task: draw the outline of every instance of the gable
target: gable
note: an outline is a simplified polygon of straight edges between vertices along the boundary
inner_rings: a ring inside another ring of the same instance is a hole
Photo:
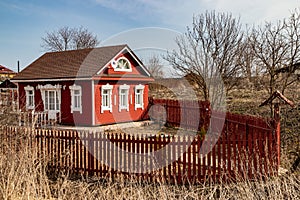
[[[148,77],[146,78],[152,77],[150,73],[143,64],[129,47],[125,47],[124,49],[115,56],[101,69],[97,72],[97,76],[100,77],[122,77],[126,76],[139,77]]]

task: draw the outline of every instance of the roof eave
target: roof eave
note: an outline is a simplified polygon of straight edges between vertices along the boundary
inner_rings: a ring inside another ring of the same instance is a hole
[[[11,79],[11,81],[15,83],[30,82],[50,82],[65,81],[69,81],[86,80],[92,80],[92,77],[63,77],[61,78],[44,78],[28,79]]]

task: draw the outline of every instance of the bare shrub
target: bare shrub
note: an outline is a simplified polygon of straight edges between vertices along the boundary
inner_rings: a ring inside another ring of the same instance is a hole
[[[14,135],[12,139],[3,136],[3,134],[1,131],[0,164],[0,189],[1,199],[14,199],[37,198],[41,197],[43,198],[47,198],[51,197],[49,182],[46,175],[46,169],[44,164],[38,161],[36,152],[34,147],[30,147],[30,142],[29,137],[21,133]]]

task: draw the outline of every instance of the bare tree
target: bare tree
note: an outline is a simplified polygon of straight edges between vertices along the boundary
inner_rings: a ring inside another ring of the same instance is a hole
[[[240,50],[241,54],[237,57],[238,59],[238,64],[241,68],[241,76],[243,80],[245,80],[250,84],[245,86],[247,87],[251,86],[250,87],[254,86],[259,88],[263,87],[263,78],[262,73],[264,69],[264,67],[256,62],[256,59],[252,43],[252,34],[251,30],[247,28],[245,32],[244,31],[244,36],[242,41]],[[245,81],[241,82],[245,84]]]
[[[162,69],[163,67],[159,58],[157,55],[154,55],[150,57],[147,64],[146,65],[146,66],[148,70],[152,75],[153,77],[157,79],[158,78],[162,78],[164,77],[164,73]]]
[[[98,45],[99,43],[97,37],[92,34],[86,29],[83,28],[83,27],[79,27],[81,28],[75,29],[73,38],[73,42],[75,46],[76,49],[91,48],[92,48]]]
[[[242,76],[247,78],[250,83],[253,75],[254,69],[254,55],[252,47],[250,41],[252,39],[250,39],[248,31],[247,32],[247,36],[246,34],[241,44],[241,54],[239,57],[239,61],[238,59],[239,64],[241,67]]]
[[[280,90],[283,94],[289,85],[296,81],[296,77],[294,74],[296,66],[295,64],[300,61],[300,17],[299,12],[294,12],[288,20],[279,21],[275,24],[270,23],[266,22],[264,26],[252,31],[251,42],[254,52],[256,63],[264,68],[264,73],[268,81],[267,90],[270,95],[276,90]]]
[[[295,12],[291,14],[290,18],[286,21],[286,35],[288,43],[287,59],[284,65],[286,65],[277,72],[281,73],[279,72],[285,72],[280,74],[283,81],[281,91],[284,95],[284,93],[288,86],[292,84],[297,80],[297,76],[295,72],[297,65],[300,61],[300,10],[295,10]]]
[[[240,51],[243,35],[240,24],[239,19],[233,18],[231,14],[217,13],[215,11],[209,12],[193,17],[193,23],[191,28],[188,28],[187,32],[176,40],[179,50],[171,52],[166,56],[166,60],[181,74],[190,76],[198,85],[206,100],[211,99],[210,95],[215,95],[216,84],[223,80],[229,91],[235,83],[232,78],[237,76],[241,68],[238,64],[239,57],[241,56]],[[222,80],[216,78],[221,76]]]
[[[252,37],[251,36],[252,41],[251,43],[253,47],[254,52],[256,61],[257,64],[263,66],[268,79],[268,85],[266,88],[271,95],[275,90],[275,89],[279,87],[278,76],[277,70],[281,68],[284,64],[285,60],[287,59],[286,55],[288,50],[288,45],[284,33],[286,27],[283,22],[278,22],[275,26],[271,23],[266,23],[264,27],[253,30]]]
[[[57,31],[47,32],[45,37],[42,37],[42,42],[43,42],[41,46],[47,51],[62,51],[74,49],[92,48],[98,45],[99,43],[97,36],[94,35],[86,29],[82,27],[78,28],[71,28],[66,26],[59,29]]]

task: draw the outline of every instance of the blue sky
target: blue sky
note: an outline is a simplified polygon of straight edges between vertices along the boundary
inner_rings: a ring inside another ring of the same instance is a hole
[[[243,24],[259,24],[265,21],[275,21],[289,16],[291,11],[300,7],[299,0],[231,0],[133,0],[21,0],[0,0],[0,64],[16,71],[17,60],[20,60],[21,70],[44,53],[41,44],[42,42],[41,37],[45,36],[47,31],[52,31],[64,26],[75,27],[82,26],[97,35],[102,45],[121,43],[129,43],[129,47],[139,48],[144,47],[150,47],[152,42],[154,48],[172,48],[172,42],[176,34],[185,32],[187,26],[191,25],[193,15],[205,12],[207,10],[214,10],[222,12],[230,12],[236,17],[240,17]],[[159,47],[163,44],[168,47]],[[140,44],[133,44],[138,41]]]

